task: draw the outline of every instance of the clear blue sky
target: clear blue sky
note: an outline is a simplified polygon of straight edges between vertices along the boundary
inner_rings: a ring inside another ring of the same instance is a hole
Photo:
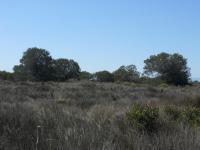
[[[23,52],[30,47],[35,47],[44,48],[50,51],[51,55],[55,58],[70,58],[78,61],[82,69],[93,72],[105,69],[111,71],[115,70],[121,65],[135,64],[141,72],[144,65],[142,61],[152,54],[156,54],[163,51],[171,53],[177,52],[183,54],[188,60],[193,77],[200,77],[200,0],[0,0],[0,70],[4,70],[11,71],[14,65],[18,64]]]

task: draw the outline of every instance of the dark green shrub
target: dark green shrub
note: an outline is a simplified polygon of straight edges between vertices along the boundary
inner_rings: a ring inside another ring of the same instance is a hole
[[[111,72],[105,71],[102,71],[98,72],[95,74],[97,78],[97,81],[102,82],[113,82],[114,80],[113,74],[109,73]]]
[[[138,129],[144,131],[152,132],[156,130],[159,116],[159,109],[156,107],[151,106],[147,105],[134,105],[129,112],[126,113],[126,116],[129,122],[133,125]]]
[[[0,79],[5,80],[12,80],[10,81],[14,80],[14,78],[13,73],[8,72],[4,71],[0,71]]]
[[[86,71],[82,71],[80,74],[80,80],[89,80],[91,78],[92,74]]]
[[[186,108],[183,112],[181,116],[181,117],[184,122],[188,122],[190,125],[200,127],[200,108],[190,107],[191,108]]]
[[[170,118],[171,119],[175,121],[182,122],[183,122],[192,126],[195,126],[200,127],[200,108],[192,107],[180,108],[173,106],[175,107],[167,107],[165,108],[165,112]]]

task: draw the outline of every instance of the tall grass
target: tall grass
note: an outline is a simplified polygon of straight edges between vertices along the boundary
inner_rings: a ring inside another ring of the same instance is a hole
[[[77,82],[57,83],[51,82],[47,83],[17,82],[19,83],[5,82],[0,82],[0,150],[35,150],[37,145],[38,150],[90,150],[125,150],[140,149],[147,150],[152,149],[173,150],[195,150],[200,149],[200,130],[198,125],[194,125],[194,122],[180,116],[179,112],[177,117],[182,119],[173,118],[176,113],[174,109],[179,108],[180,112],[187,117],[194,113],[194,111],[186,111],[186,107],[194,108],[196,113],[195,118],[195,123],[200,117],[197,111],[199,107],[198,103],[200,95],[200,90],[199,86],[184,87],[167,87],[163,90],[158,86],[151,87],[147,85],[122,84],[86,82]],[[141,123],[139,119],[143,118],[149,124],[149,118],[145,119],[148,113],[143,105],[148,106],[153,109],[146,109],[149,111],[156,109],[156,122],[150,119],[157,128],[156,132],[148,132],[137,127],[138,124],[129,122]],[[136,120],[135,115],[138,109],[131,111],[134,106],[143,106],[138,111],[144,115],[141,118],[136,115]],[[131,118],[126,115],[132,111]]]

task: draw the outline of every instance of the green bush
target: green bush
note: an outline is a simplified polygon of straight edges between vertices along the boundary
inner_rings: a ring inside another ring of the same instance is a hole
[[[183,112],[181,116],[181,117],[184,122],[188,122],[190,125],[200,127],[200,108],[190,107],[192,108],[186,108]]]
[[[113,82],[114,80],[113,74],[109,73],[111,72],[105,71],[102,71],[98,72],[95,74],[97,78],[97,81],[102,82]]]
[[[159,116],[159,109],[156,107],[151,106],[147,105],[134,105],[129,112],[126,113],[126,117],[130,123],[138,129],[142,131],[145,131],[152,132],[156,130]]]
[[[193,107],[179,108],[178,108],[174,106],[175,107],[167,107],[165,108],[165,112],[170,118],[171,119],[175,121],[182,122],[186,123],[192,126],[200,127],[200,108]]]

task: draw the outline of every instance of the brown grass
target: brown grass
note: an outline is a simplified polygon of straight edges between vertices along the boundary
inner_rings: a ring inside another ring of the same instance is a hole
[[[186,122],[172,120],[165,112],[165,107],[169,106],[185,108],[190,107],[199,107],[200,101],[200,85],[184,87],[162,86],[156,86],[127,83],[99,83],[86,81],[58,83],[52,82],[43,83],[23,82],[9,82],[1,81],[0,86],[0,150],[35,150],[35,145],[37,138],[37,126],[40,124],[38,150],[90,150],[132,150],[136,149],[151,150],[161,150],[195,150],[200,149],[200,131],[199,127],[193,126]],[[147,104],[154,106],[159,107],[159,128],[158,132],[149,134],[149,133],[139,131],[127,121],[126,114],[130,109],[130,107],[136,103]]]

